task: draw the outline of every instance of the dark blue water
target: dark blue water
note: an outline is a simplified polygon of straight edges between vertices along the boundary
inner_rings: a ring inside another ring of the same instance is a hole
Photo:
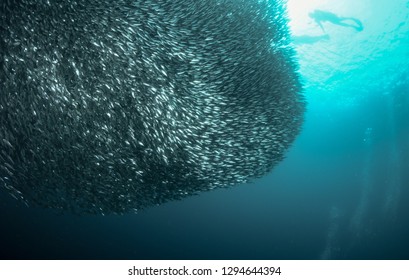
[[[10,197],[4,190],[0,190],[0,259],[323,259],[409,259],[409,67],[409,37],[407,1],[363,1],[340,4],[336,1],[310,1],[301,8],[301,1],[291,0],[289,5],[294,36],[322,36],[324,31],[308,18],[308,11],[318,8],[361,19],[365,27],[362,32],[326,23],[325,30],[329,38],[314,43],[295,45],[306,90],[305,94],[309,103],[303,130],[284,160],[269,175],[250,184],[215,191],[122,216],[79,216],[38,208],[28,207]]]

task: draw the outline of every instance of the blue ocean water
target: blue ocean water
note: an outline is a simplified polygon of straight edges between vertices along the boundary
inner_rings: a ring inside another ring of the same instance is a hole
[[[409,2],[405,0],[388,1],[384,0],[341,1],[329,0],[289,0],[288,7],[291,27],[308,105],[305,123],[301,133],[283,161],[267,176],[248,184],[229,189],[218,190],[122,216],[79,216],[37,208],[28,208],[11,198],[2,189],[0,199],[0,258],[13,259],[251,259],[409,259],[409,31]],[[357,21],[343,21],[346,25],[322,20],[322,29],[310,15],[315,9],[343,17],[359,20],[364,28],[359,31],[352,27]]]

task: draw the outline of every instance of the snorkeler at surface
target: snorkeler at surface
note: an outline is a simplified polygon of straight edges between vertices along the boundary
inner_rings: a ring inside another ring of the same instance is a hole
[[[309,15],[320,27],[323,31],[325,34],[326,32],[322,24],[324,22],[329,22],[336,25],[354,28],[355,30],[359,32],[363,30],[363,25],[361,21],[355,18],[349,17],[340,17],[333,13],[325,11],[319,10],[314,10],[313,12],[309,13]],[[348,21],[352,22],[354,23],[348,23]]]

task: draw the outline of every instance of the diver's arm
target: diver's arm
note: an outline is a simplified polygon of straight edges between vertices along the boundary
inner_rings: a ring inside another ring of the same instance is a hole
[[[316,22],[325,34],[325,32],[326,32],[321,22],[321,21],[316,20]]]

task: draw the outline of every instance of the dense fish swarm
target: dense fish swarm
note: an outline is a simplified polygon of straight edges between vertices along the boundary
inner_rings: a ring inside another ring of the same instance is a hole
[[[121,213],[181,198],[215,188],[232,186],[266,174],[279,162],[300,130],[305,106],[288,37],[287,22],[283,1],[274,0],[2,0],[0,4],[0,184],[14,196],[36,205],[82,213]]]

